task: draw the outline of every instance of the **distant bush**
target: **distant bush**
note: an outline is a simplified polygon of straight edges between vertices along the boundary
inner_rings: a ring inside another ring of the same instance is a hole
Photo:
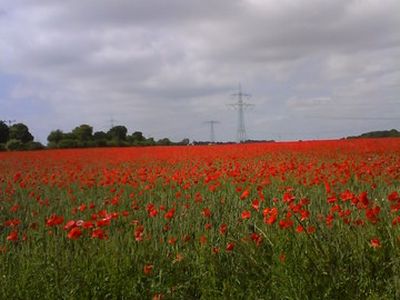
[[[4,143],[0,143],[0,151],[5,151],[6,149],[5,144]]]

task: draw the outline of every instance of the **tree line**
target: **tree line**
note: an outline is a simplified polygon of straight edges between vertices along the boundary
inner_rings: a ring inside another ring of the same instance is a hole
[[[29,127],[22,123],[17,123],[9,126],[4,122],[0,120],[0,150],[7,150],[11,151],[16,150],[37,150],[45,148],[40,142],[34,141],[33,135],[29,131]]]
[[[106,132],[102,131],[94,131],[92,126],[87,124],[83,124],[76,127],[71,132],[64,132],[58,129],[50,132],[47,138],[47,148],[54,149],[73,148],[98,147],[114,147],[137,146],[154,146],[159,145],[163,146],[174,145],[188,145],[190,141],[186,138],[179,142],[173,142],[168,138],[164,138],[157,140],[151,137],[147,138],[138,130],[128,135],[128,129],[122,125],[114,126]],[[29,128],[25,124],[20,123],[9,126],[0,120],[0,150],[6,150],[10,151],[17,150],[37,150],[46,148],[46,147],[39,142],[34,141],[33,135],[29,132]]]
[[[358,136],[353,136],[347,137],[348,139],[363,138],[376,138],[395,137],[400,137],[400,133],[399,131],[395,129],[390,129],[392,130],[375,131],[364,133]]]
[[[167,138],[156,140],[152,137],[146,138],[142,132],[138,131],[128,134],[128,129],[123,125],[114,126],[106,132],[102,131],[93,131],[93,127],[87,124],[83,124],[76,127],[71,132],[64,132],[58,129],[50,132],[47,138],[47,146],[42,145],[39,141],[34,141],[34,137],[30,132],[28,126],[22,123],[18,123],[8,126],[4,121],[0,121],[0,151],[31,150],[38,150],[48,148],[53,149],[74,148],[97,147],[117,147],[140,146],[150,146],[187,145],[191,142],[186,138],[179,142],[173,142]],[[369,132],[356,136],[347,137],[347,139],[358,138],[398,137],[400,137],[400,132],[395,129],[390,130]],[[205,145],[211,143],[206,141],[193,141],[193,145]],[[273,140],[269,141],[263,140],[248,140],[249,143],[262,142],[273,142]],[[227,144],[225,143],[215,143],[218,144]]]
[[[93,127],[87,124],[83,124],[76,127],[70,132],[63,133],[65,132],[58,130],[52,131],[47,138],[48,142],[48,148],[72,148],[95,147],[112,147],[135,146],[175,145],[185,145],[189,144],[189,139],[184,139],[180,142],[176,143],[167,138],[164,138],[156,141],[153,137],[146,138],[141,131],[136,131],[131,134],[128,134],[128,129],[124,126],[119,125],[113,127],[106,132],[102,131],[93,132]]]

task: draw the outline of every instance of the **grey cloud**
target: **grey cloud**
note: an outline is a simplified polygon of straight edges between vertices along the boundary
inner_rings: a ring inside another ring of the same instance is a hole
[[[228,110],[226,104],[232,102],[230,96],[240,80],[253,96],[254,109],[245,113],[249,135],[254,138],[266,138],[279,128],[280,136],[295,138],[302,138],[301,129],[306,133],[318,128],[323,132],[336,132],[353,134],[357,131],[374,127],[395,125],[395,121],[386,123],[379,121],[353,126],[350,119],[342,125],[337,121],[322,122],[312,116],[336,115],[341,116],[377,115],[392,116],[399,92],[400,20],[400,3],[394,0],[338,1],[274,1],[254,0],[186,1],[182,0],[132,1],[35,1],[9,0],[0,9],[0,32],[1,72],[19,78],[0,102],[8,107],[31,98],[35,109],[20,115],[30,121],[39,119],[32,114],[41,113],[55,116],[50,126],[66,128],[86,121],[102,128],[111,115],[131,126],[160,137],[170,135],[177,139],[187,136],[198,139],[207,139],[207,129],[200,126],[203,119],[216,118],[221,120],[219,138],[226,140],[235,138],[236,113]],[[36,129],[42,140],[47,136],[43,124]]]

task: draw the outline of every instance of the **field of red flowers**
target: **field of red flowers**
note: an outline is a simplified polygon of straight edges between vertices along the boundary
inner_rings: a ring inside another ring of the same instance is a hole
[[[267,299],[394,299],[400,295],[400,139],[329,141],[212,146],[164,147],[69,150],[53,150],[33,152],[0,153],[0,299],[21,299]]]

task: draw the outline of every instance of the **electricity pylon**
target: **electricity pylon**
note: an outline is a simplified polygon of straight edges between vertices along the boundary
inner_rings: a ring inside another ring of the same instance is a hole
[[[115,126],[115,122],[118,120],[115,120],[111,115],[110,121],[109,119],[110,124],[110,128],[113,128]]]
[[[210,141],[211,143],[215,143],[215,135],[214,126],[215,124],[219,124],[220,123],[219,121],[212,120],[204,122],[205,124],[209,124],[210,126]]]
[[[246,141],[246,133],[244,117],[244,110],[249,107],[254,105],[245,102],[244,103],[243,98],[249,98],[250,96],[251,95],[242,92],[241,86],[239,83],[239,88],[238,93],[231,95],[238,98],[238,101],[235,103],[229,105],[238,110],[238,118],[237,139],[237,143],[241,143]]]

